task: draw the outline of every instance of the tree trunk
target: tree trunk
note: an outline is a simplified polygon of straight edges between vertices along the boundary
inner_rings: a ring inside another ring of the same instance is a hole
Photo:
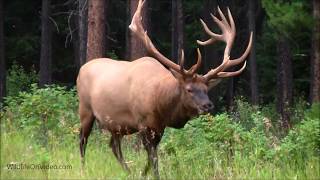
[[[277,65],[277,110],[280,115],[280,121],[281,125],[284,129],[288,129],[290,126],[290,108],[292,104],[293,100],[292,87],[292,77],[293,79],[292,70],[292,60],[290,46],[288,41],[289,40],[283,37],[280,37],[280,38],[277,45],[278,56],[279,54]]]
[[[75,35],[72,35],[75,37],[72,37],[72,45],[74,57],[74,65],[78,71],[81,66],[80,61],[80,51],[79,38],[77,30],[74,31]],[[77,23],[75,23],[73,24],[74,28],[75,28],[79,29]],[[77,17],[74,17],[71,19],[76,20]]]
[[[129,61],[130,60],[131,61],[142,57],[147,55],[147,52],[143,44],[137,37],[133,36],[132,32],[130,31],[128,31],[129,33],[127,37],[129,38],[126,42],[130,44],[127,46],[126,53]],[[149,24],[149,18],[148,8],[149,3],[147,0],[144,5],[143,11],[141,17],[142,15],[142,23],[144,27],[147,31],[150,37]],[[128,0],[129,9],[128,11],[130,14],[130,22],[136,10],[139,0]]]
[[[184,43],[184,34],[183,30],[184,22],[183,11],[182,0],[172,0],[172,44],[172,51],[171,49],[172,56],[172,60],[177,63],[181,58],[181,50],[183,49]]]
[[[251,101],[253,105],[258,105],[259,103],[258,87],[257,74],[256,54],[256,31],[255,14],[256,8],[255,4],[255,0],[249,0],[248,22],[249,26],[249,31],[252,31],[253,33],[253,37],[252,46],[249,58],[250,68],[250,81],[251,97]]]
[[[131,24],[132,17],[130,11],[131,7],[130,6],[130,1],[132,0],[127,0],[126,3],[126,18],[127,16],[126,21],[126,37],[125,41],[126,39],[125,47],[126,45],[125,54],[125,58],[126,60],[130,60],[130,51],[131,47],[130,42],[131,42],[130,38],[131,36],[131,32],[129,28],[130,22]]]
[[[3,101],[3,97],[5,97],[6,93],[6,66],[4,52],[4,19],[3,4],[3,0],[0,0],[0,103],[4,102]]]
[[[49,16],[50,18],[51,9],[50,11],[51,0],[42,0],[41,22],[41,45],[40,62],[39,85],[42,87],[47,84],[51,84],[52,80],[52,68],[51,70],[52,62],[52,31]]]
[[[78,21],[78,28],[79,46],[79,53],[78,55],[80,68],[84,63],[85,65],[86,59],[87,40],[88,26],[88,7],[87,0],[79,0],[78,3],[78,14],[79,12]]]
[[[313,0],[313,10],[314,24],[312,41],[312,45],[311,74],[311,78],[310,97],[310,103],[319,103],[320,101],[320,9],[320,4],[319,0]]]
[[[105,49],[106,45],[105,44],[106,40],[105,29],[105,7],[106,3],[105,0],[89,0],[88,13],[88,28],[87,49],[87,61],[89,61],[95,58],[101,58],[105,56]]]
[[[228,112],[232,112],[234,108],[234,78],[232,77],[228,79],[227,86],[226,102],[227,107],[226,105],[226,108]],[[232,70],[233,72],[233,67]]]
[[[78,21],[79,17],[79,13],[75,12],[78,9],[78,1],[76,1],[77,3],[72,3],[68,4],[70,20],[70,27],[69,32],[71,40],[73,51],[74,65],[78,71],[79,67],[80,69],[79,52],[80,54],[79,49],[79,25]],[[69,36],[68,34],[67,38]],[[69,23],[68,24],[69,26]]]

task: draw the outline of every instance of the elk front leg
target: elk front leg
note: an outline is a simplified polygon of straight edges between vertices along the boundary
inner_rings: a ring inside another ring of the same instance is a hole
[[[158,168],[158,164],[157,147],[160,141],[162,136],[162,132],[160,133],[155,131],[151,129],[147,129],[141,133],[144,146],[147,152],[148,156],[148,161],[146,166],[143,172],[144,177],[150,169],[150,165],[152,165],[153,171],[153,173],[156,179],[160,179]]]
[[[126,171],[130,172],[130,171],[127,165],[124,160],[121,148],[121,138],[123,138],[119,135],[113,134],[112,135],[110,142],[110,146],[112,149],[112,150],[118,161],[121,165]]]

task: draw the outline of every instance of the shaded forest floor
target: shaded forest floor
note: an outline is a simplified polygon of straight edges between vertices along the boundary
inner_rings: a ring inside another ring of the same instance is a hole
[[[301,103],[292,109],[292,115],[293,127],[287,132],[283,132],[277,122],[277,117],[273,105],[261,107],[253,107],[243,100],[236,100],[236,111],[231,113],[221,113],[215,116],[203,115],[189,122],[184,129],[177,130],[167,128],[159,147],[159,158],[160,178],[165,179],[319,179],[320,175],[319,154],[320,137],[319,104],[309,107]],[[78,145],[78,136],[79,120],[77,114],[77,99],[74,91],[56,86],[40,89],[34,86],[29,92],[21,93],[15,97],[9,97],[1,114],[1,179],[111,179],[142,179],[141,172],[146,164],[146,154],[143,148],[139,151],[136,146],[136,136],[127,136],[122,143],[125,158],[131,170],[130,174],[124,171],[116,160],[109,146],[109,134],[102,132],[95,127],[89,139],[86,157],[86,168],[82,175],[80,169],[80,157]],[[14,169],[8,168],[8,164],[12,167],[23,164],[33,166],[40,164],[44,165],[69,166],[64,169]],[[147,177],[152,178],[151,173]]]

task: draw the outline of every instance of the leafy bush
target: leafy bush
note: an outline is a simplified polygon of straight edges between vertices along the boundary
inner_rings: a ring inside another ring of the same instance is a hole
[[[308,109],[309,103],[307,103],[302,97],[298,97],[294,99],[294,105],[291,110],[292,117],[291,120],[291,124],[294,125],[300,123],[304,118],[306,109]]]
[[[33,68],[30,72],[26,72],[23,68],[23,67],[15,63],[13,63],[13,64],[7,73],[7,95],[10,96],[14,96],[18,95],[20,91],[29,91],[31,87],[31,84],[38,82],[38,78],[37,74]]]
[[[229,114],[225,113],[213,116],[208,114],[200,116],[187,123],[183,129],[175,129],[167,128],[159,148],[160,164],[160,171],[169,179],[189,179],[191,174],[197,178],[220,178],[227,179],[249,177],[257,177],[257,179],[268,179],[277,177],[306,179],[306,177],[319,177],[318,165],[320,149],[320,143],[319,104],[313,106],[303,114],[299,114],[305,105],[300,105],[296,111],[303,120],[295,125],[284,138],[279,140],[278,136],[280,129],[273,128],[274,124],[267,115],[273,112],[273,106],[265,107],[254,107],[239,99],[236,113]],[[63,162],[70,161],[76,165],[76,173],[80,167],[78,156],[74,156],[78,145],[77,141],[79,122],[77,114],[77,100],[74,88],[68,91],[65,87],[51,86],[40,89],[33,83],[29,92],[22,92],[15,96],[6,98],[6,105],[1,113],[1,135],[5,144],[1,146],[5,163],[16,161],[19,153],[21,159],[37,162]],[[116,161],[106,142],[110,138],[99,131],[93,130],[89,143],[95,145],[88,149],[89,162],[92,173],[96,175],[96,171],[104,174],[106,169],[111,172],[112,167],[119,167],[119,172],[123,172],[120,165]],[[125,156],[132,161],[131,165],[134,169],[134,179],[140,173],[140,169],[145,162],[145,158],[132,150],[133,142],[128,138],[122,143]],[[49,146],[42,147],[44,140],[49,141]],[[110,163],[109,159],[113,159],[112,164],[106,165],[106,162]],[[108,168],[100,170],[105,164]],[[108,177],[100,174],[99,177]],[[12,151],[13,144],[16,148]],[[80,177],[78,173],[74,177]]]
[[[184,159],[194,157],[195,153],[199,153],[204,151],[204,149],[217,152],[210,155],[218,153],[220,157],[225,157],[230,160],[236,156],[246,157],[245,158],[252,163],[268,161],[276,161],[281,162],[281,157],[293,157],[301,154],[312,157],[314,153],[320,153],[320,138],[319,111],[319,106],[314,106],[302,116],[304,120],[297,124],[284,139],[278,139],[281,129],[275,128],[272,120],[265,116],[265,112],[272,112],[272,108],[265,108],[262,113],[258,107],[253,107],[246,102],[239,100],[237,102],[237,112],[230,115],[224,113],[216,116],[207,115],[201,116],[189,122],[183,130],[179,130],[167,129],[162,144],[162,149],[167,153],[172,154],[179,154],[176,152],[192,152],[192,155],[185,155]],[[210,154],[207,153],[208,159]],[[300,111],[300,108],[295,110]]]
[[[254,128],[250,131],[245,130],[240,123],[233,121],[226,113],[214,116],[208,115],[201,116],[189,122],[183,130],[179,130],[167,129],[162,145],[163,149],[168,153],[175,153],[179,151],[186,151],[196,153],[197,151],[204,152],[204,149],[208,149],[209,152],[212,151],[218,152],[221,157],[223,156],[230,160],[236,153],[249,156],[250,154],[253,156],[262,156],[267,153],[262,152],[266,149],[268,142],[263,130],[260,131],[261,128]]]
[[[30,133],[30,137],[44,138],[49,137],[54,137],[61,138],[65,135],[70,135],[74,134],[73,132],[77,131],[78,123],[78,119],[76,111],[77,107],[77,100],[75,90],[66,91],[66,88],[57,86],[49,86],[39,89],[35,83],[31,87],[30,92],[21,92],[16,96],[10,96],[6,98],[6,104],[4,116],[7,128],[15,129],[17,128],[26,130]]]
[[[235,100],[235,110],[231,112],[231,118],[237,122],[241,123],[243,126],[245,128],[249,130],[254,127],[254,121],[251,115],[255,112],[257,111],[257,107],[255,107],[251,106],[248,102],[244,101],[243,98],[239,97],[241,98]]]
[[[307,157],[314,154],[319,156],[320,150],[320,104],[314,104],[311,109],[306,112],[303,120],[292,129],[290,130],[288,135],[284,138],[281,145],[280,153],[284,157],[288,158],[299,157]]]

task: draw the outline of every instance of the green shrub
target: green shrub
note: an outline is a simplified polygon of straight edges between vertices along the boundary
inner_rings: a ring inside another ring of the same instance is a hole
[[[308,109],[309,103],[307,103],[302,97],[298,97],[294,99],[294,105],[291,110],[292,117],[291,118],[291,124],[294,125],[301,122],[304,118],[305,114],[305,110]]]
[[[188,122],[183,129],[175,129],[167,128],[159,147],[159,163],[160,171],[164,178],[171,179],[206,178],[238,179],[253,177],[257,179],[289,179],[294,178],[303,179],[319,177],[319,161],[320,145],[319,104],[313,106],[303,114],[299,114],[303,120],[297,123],[283,139],[279,140],[277,136],[282,129],[272,128],[273,123],[266,114],[273,112],[272,106],[263,108],[253,107],[248,102],[238,101],[237,114],[202,115]],[[78,155],[74,155],[78,150],[78,135],[79,121],[77,113],[77,100],[75,90],[67,90],[63,87],[51,86],[41,89],[32,84],[30,92],[22,92],[17,96],[7,98],[5,108],[0,114],[1,121],[2,153],[2,164],[24,160],[38,162],[71,162],[76,168],[69,176],[61,175],[61,177],[79,177],[80,160]],[[114,172],[113,168],[120,168],[113,176],[123,179],[125,175],[116,175],[123,170],[112,153],[111,149],[107,148],[109,137],[100,131],[94,130],[91,135],[87,152],[88,162],[92,175],[103,178],[109,177],[109,172]],[[133,138],[128,137],[122,142],[125,158],[131,162],[133,176],[129,175],[129,179],[140,177],[139,173],[146,160],[144,152],[139,154],[133,150]],[[49,140],[49,146],[42,147],[42,140]],[[300,105],[299,113],[304,105]]]
[[[274,127],[274,122],[264,115],[272,112],[274,108],[268,107],[263,109],[264,112],[261,112],[258,107],[253,107],[245,101],[237,100],[237,112],[230,115],[224,113],[216,116],[206,115],[201,116],[191,121],[182,129],[177,130],[171,129],[167,129],[162,142],[162,148],[166,153],[173,154],[178,154],[179,151],[192,153],[191,157],[198,153],[203,152],[205,148],[215,152],[220,156],[228,159],[232,158],[236,155],[245,157],[253,163],[259,161],[272,161],[279,160],[280,163],[282,156],[291,157],[297,155],[297,153],[307,154],[307,152],[320,153],[320,140],[319,114],[318,106],[313,106],[311,110],[307,111],[304,115],[299,115],[305,119],[296,125],[282,141],[279,136],[281,129]],[[189,155],[184,158],[188,159]],[[301,109],[300,107],[297,112]]]
[[[277,112],[275,103],[270,103],[265,105],[264,105],[260,107],[260,110],[263,115],[267,118],[270,119],[271,123],[276,124],[274,123],[278,123],[279,118],[279,114]]]
[[[7,96],[16,96],[22,91],[29,91],[31,87],[31,84],[38,82],[38,78],[37,74],[34,69],[30,69],[32,70],[30,72],[26,72],[23,68],[23,67],[18,65],[17,63],[13,63],[13,64],[7,73],[7,79],[6,83],[7,89]]]
[[[30,133],[30,137],[45,138],[44,136],[56,138],[62,138],[66,135],[73,135],[76,130],[77,132],[78,122],[78,118],[76,110],[77,108],[77,100],[75,90],[66,90],[66,88],[57,86],[49,86],[39,89],[35,83],[31,87],[30,92],[21,92],[16,96],[11,96],[7,97],[5,103],[8,105],[4,107],[4,117],[6,124],[6,129],[25,129]]]
[[[282,142],[281,147],[279,154],[285,158],[289,158],[300,157],[306,158],[313,155],[320,155],[320,121],[319,117],[320,113],[320,104],[314,104],[311,109],[304,113],[304,119],[292,129],[289,131],[288,135],[284,138]]]
[[[253,126],[253,122],[251,118],[250,117],[252,113],[254,110],[251,105],[247,102],[243,101],[241,97],[235,100],[235,111],[234,109],[231,113],[231,118],[237,122],[238,122],[242,124],[248,129],[252,128]]]
[[[163,149],[168,153],[173,153],[175,154],[179,151],[186,151],[194,153],[198,150],[203,153],[205,148],[209,151],[214,151],[219,154],[219,156],[231,159],[237,153],[254,159],[252,160],[262,159],[269,154],[268,149],[270,142],[264,130],[264,122],[258,123],[263,118],[258,114],[253,114],[252,118],[256,124],[250,131],[247,130],[238,122],[233,121],[226,113],[214,116],[208,115],[201,116],[191,121],[181,130],[176,130],[170,129],[166,130],[165,136],[162,145]]]

